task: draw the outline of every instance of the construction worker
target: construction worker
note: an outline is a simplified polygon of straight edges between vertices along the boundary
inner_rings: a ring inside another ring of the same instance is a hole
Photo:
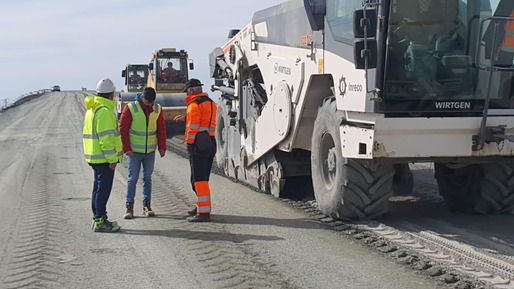
[[[209,222],[211,210],[211,197],[209,184],[208,182],[216,150],[215,132],[217,105],[202,90],[203,84],[197,79],[193,78],[186,82],[185,91],[187,95],[185,100],[187,104],[186,116],[175,116],[174,121],[186,121],[186,126],[185,137],[191,170],[191,183],[193,191],[196,193],[197,199],[195,208],[187,212],[192,216],[186,219],[191,222]],[[203,151],[201,148],[207,146]],[[207,138],[200,138],[201,135]],[[203,143],[199,143],[201,139]]]
[[[151,207],[152,175],[154,168],[156,150],[158,150],[161,157],[164,157],[166,152],[166,129],[162,110],[160,105],[155,103],[156,93],[154,89],[150,87],[146,87],[140,97],[140,99],[125,106],[120,117],[120,129],[123,146],[123,151],[127,157],[128,161],[128,183],[126,193],[126,212],[123,219],[132,219],[134,215],[134,203],[137,183],[141,167],[143,168],[143,215],[150,217],[156,215]]]
[[[93,220],[92,227],[95,232],[117,232],[120,228],[116,221],[112,222],[108,220],[106,207],[112,188],[115,170],[117,164],[122,162],[123,157],[122,152],[122,144],[116,118],[114,111],[115,104],[114,100],[115,88],[114,83],[108,78],[103,78],[98,82],[97,89],[97,93],[96,97],[86,96],[85,103],[87,109],[84,120],[83,133],[83,146],[85,158],[94,171],[94,181],[92,195],[92,204]]]
[[[498,56],[498,64],[502,66],[508,67],[512,67],[514,58],[514,20],[506,21],[504,28],[505,32]],[[502,72],[500,78],[500,89],[499,94],[504,98],[510,98],[514,96],[513,73],[511,72]],[[514,6],[509,16],[514,19]]]
[[[492,43],[495,25],[491,25],[495,22],[492,20],[484,35],[483,41],[485,42],[485,56],[489,59],[491,55],[496,58],[492,60],[497,66],[504,67],[512,67],[514,58],[514,21],[504,21],[505,24],[498,27],[498,35],[496,35],[496,43]],[[514,96],[513,73],[509,71],[504,71],[500,73],[500,84],[498,94],[501,98],[510,98]],[[501,0],[498,5],[494,14],[494,16],[501,17],[514,17],[514,1],[510,0]]]
[[[163,81],[168,82],[177,82],[178,72],[177,70],[173,68],[173,64],[172,62],[168,62],[167,66],[164,70],[163,73],[165,80]]]
[[[138,71],[133,71],[133,73],[130,78],[130,84],[135,85],[144,84],[144,79],[136,72]]]

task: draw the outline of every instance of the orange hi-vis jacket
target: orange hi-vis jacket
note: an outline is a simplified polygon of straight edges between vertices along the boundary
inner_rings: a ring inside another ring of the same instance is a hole
[[[217,105],[208,97],[206,93],[201,93],[194,95],[188,95],[185,100],[187,104],[186,119],[186,124],[185,139],[187,144],[194,144],[197,133],[201,131],[208,131],[210,136],[215,136]]]
[[[514,21],[507,21],[505,25],[505,34],[503,42],[501,48],[501,50],[512,53],[514,53]],[[514,17],[514,11],[512,11],[509,17]]]

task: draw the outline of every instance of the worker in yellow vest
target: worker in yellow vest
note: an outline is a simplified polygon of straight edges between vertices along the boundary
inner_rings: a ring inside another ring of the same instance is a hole
[[[155,214],[151,207],[152,175],[154,169],[155,157],[155,153],[157,149],[161,157],[164,157],[166,152],[166,129],[161,106],[155,103],[156,93],[154,89],[150,87],[146,87],[138,100],[125,106],[120,118],[120,128],[123,146],[123,150],[128,160],[128,181],[126,193],[126,212],[123,219],[132,219],[134,215],[134,206],[136,187],[141,167],[143,170],[143,215],[150,217],[154,216]]]
[[[92,227],[95,232],[117,232],[120,228],[116,221],[112,222],[108,220],[106,207],[112,188],[115,170],[117,164],[122,162],[123,157],[122,152],[122,145],[120,135],[114,110],[115,104],[114,100],[115,88],[114,83],[108,78],[102,78],[97,85],[97,95],[93,97],[89,96],[85,97],[85,103],[87,110],[84,118],[83,135],[83,146],[86,162],[91,166],[94,171],[94,179],[92,195],[92,202],[93,220]]]

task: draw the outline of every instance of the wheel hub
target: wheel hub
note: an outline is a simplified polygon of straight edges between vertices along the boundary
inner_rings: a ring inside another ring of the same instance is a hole
[[[331,148],[328,153],[327,160],[327,164],[328,172],[331,173],[335,173],[336,167],[336,153],[335,148]]]

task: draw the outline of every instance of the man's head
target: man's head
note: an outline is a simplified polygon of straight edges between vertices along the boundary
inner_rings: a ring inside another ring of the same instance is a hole
[[[143,92],[141,99],[145,105],[152,105],[154,102],[156,98],[156,91],[151,87],[146,87]]]
[[[186,83],[186,85],[184,91],[185,92],[188,94],[195,94],[203,92],[202,89],[203,84],[197,79],[193,78],[190,78]]]
[[[103,78],[98,82],[97,87],[97,95],[103,97],[111,99],[113,99],[115,90],[115,86],[113,82],[108,78]]]
[[[168,68],[173,68],[173,63],[172,62],[168,62],[167,64]]]

